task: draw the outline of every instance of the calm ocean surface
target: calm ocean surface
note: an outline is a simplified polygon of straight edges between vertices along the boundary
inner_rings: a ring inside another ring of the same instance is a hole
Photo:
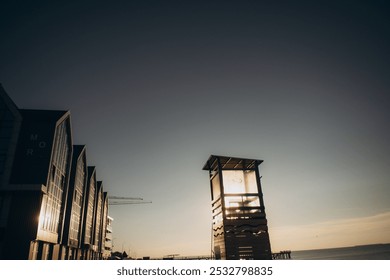
[[[351,247],[339,248],[325,249],[315,250],[293,251],[291,256],[293,260],[390,260],[390,244],[376,244],[374,245],[367,245]]]

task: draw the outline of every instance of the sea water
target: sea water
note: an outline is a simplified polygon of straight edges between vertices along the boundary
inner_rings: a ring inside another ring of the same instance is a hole
[[[323,249],[313,250],[293,251],[291,256],[293,260],[390,260],[390,244],[376,244],[374,245],[366,245],[350,247],[338,248]]]

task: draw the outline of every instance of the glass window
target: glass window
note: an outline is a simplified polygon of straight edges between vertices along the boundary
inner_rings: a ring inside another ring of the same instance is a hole
[[[220,189],[220,183],[219,174],[216,174],[212,180],[212,199],[214,200],[219,198],[221,194]]]
[[[246,207],[258,207],[260,206],[259,197],[255,196],[226,196],[225,199],[225,208]]]
[[[240,170],[222,170],[223,176],[223,180],[224,190],[225,194],[231,194],[252,193],[258,193],[256,175],[255,171],[251,170],[246,171]]]
[[[68,140],[67,131],[66,133],[68,119],[57,127],[54,141],[53,158],[52,166],[51,170],[51,174],[48,185],[47,201],[44,212],[44,217],[43,228],[48,231],[55,233],[58,233],[63,192],[65,187],[65,178],[67,170],[66,169],[68,163],[69,157],[69,146],[70,144]]]

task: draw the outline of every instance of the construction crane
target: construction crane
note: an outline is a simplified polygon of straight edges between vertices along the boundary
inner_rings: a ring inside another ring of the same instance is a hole
[[[142,204],[153,203],[150,201],[144,201],[143,198],[133,197],[128,197],[112,196],[108,196],[108,204],[111,205],[121,205],[138,204]]]

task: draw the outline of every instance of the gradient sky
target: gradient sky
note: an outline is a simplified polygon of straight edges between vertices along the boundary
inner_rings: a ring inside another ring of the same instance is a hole
[[[126,250],[132,256],[194,255],[210,253],[211,227],[210,189],[207,172],[201,170],[210,154],[252,158],[265,160],[260,167],[273,251],[319,248],[390,242],[390,69],[390,10],[387,1],[289,1],[149,1],[6,1],[2,1],[0,12],[0,81],[19,108],[52,109],[69,109],[71,113],[75,144],[86,144],[89,165],[96,165],[98,178],[111,195],[141,197],[154,202],[150,204],[110,207],[110,214],[114,219],[114,250]]]

